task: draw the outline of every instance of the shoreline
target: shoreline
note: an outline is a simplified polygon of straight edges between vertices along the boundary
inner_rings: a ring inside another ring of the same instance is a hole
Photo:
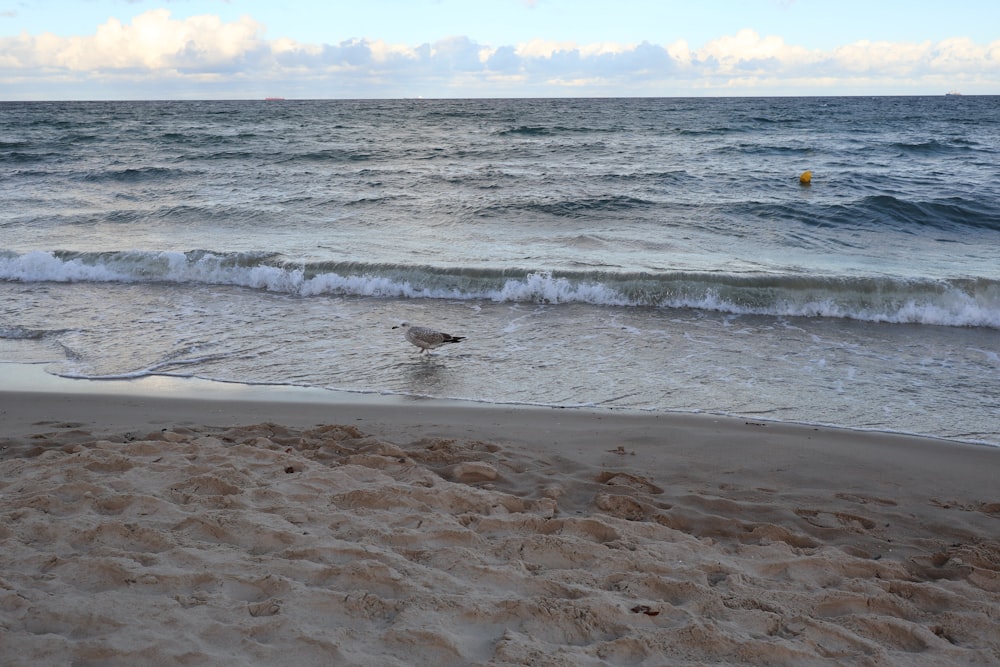
[[[820,456],[855,462],[866,467],[918,465],[931,474],[909,473],[931,488],[946,479],[952,484],[993,482],[994,463],[1000,463],[1000,447],[931,437],[788,422],[764,421],[704,413],[649,413],[640,411],[493,405],[454,400],[340,392],[309,388],[240,385],[194,379],[148,378],[137,381],[77,381],[49,375],[40,369],[17,389],[0,386],[0,436],[23,437],[62,423],[91,430],[96,435],[117,435],[178,426],[220,428],[269,422],[299,429],[328,424],[351,424],[377,437],[396,439],[447,438],[474,438],[523,447],[543,447],[564,455],[601,455],[608,450],[591,451],[597,441],[639,449],[644,456],[654,457],[668,451],[705,467],[720,459],[758,473],[805,457]],[[586,444],[563,452],[559,449],[575,439]],[[859,472],[859,477],[877,485],[878,477]],[[944,475],[958,464],[960,471]]]
[[[965,446],[1000,448],[1000,444],[984,441],[955,439],[942,436],[821,423],[776,420],[771,418],[696,411],[657,411],[622,408],[603,408],[595,406],[552,406],[528,404],[500,404],[458,399],[438,398],[399,394],[369,393],[287,385],[256,385],[190,378],[163,376],[103,380],[67,378],[45,372],[43,363],[0,363],[4,378],[0,385],[0,395],[21,393],[108,396],[141,396],[151,399],[209,400],[213,401],[258,404],[273,403],[344,407],[349,406],[367,412],[419,407],[427,409],[446,408],[501,412],[507,414],[513,411],[532,411],[587,414],[600,418],[611,416],[676,420],[701,419],[730,421],[734,424],[776,426],[908,438]]]
[[[995,483],[1000,448],[935,439],[697,414],[653,414],[483,405],[384,396],[338,396],[291,388],[223,387],[197,381],[76,385],[77,391],[53,391],[69,381],[27,375],[16,392],[7,378],[0,394],[0,552],[5,554],[0,607],[7,663],[198,664],[490,665],[717,664],[831,665],[996,664],[1000,659],[1000,502]]]

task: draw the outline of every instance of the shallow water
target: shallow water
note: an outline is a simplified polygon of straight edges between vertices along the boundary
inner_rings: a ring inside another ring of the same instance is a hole
[[[38,321],[20,317],[27,327],[46,332],[24,342],[33,344],[32,359],[49,361],[49,371],[71,377],[123,378],[165,374],[259,384],[290,384],[352,391],[456,398],[484,402],[718,412],[768,418],[930,434],[969,440],[998,441],[1000,403],[994,384],[981,381],[998,373],[995,332],[990,329],[891,325],[826,318],[786,318],[718,313],[696,309],[618,308],[580,304],[557,305],[345,297],[300,297],[227,286],[76,284],[48,294],[43,285],[6,285],[3,290],[12,301],[30,302]],[[423,355],[390,327],[401,320],[436,323],[468,340]],[[84,307],[64,309],[63,303],[115,303],[98,313]]]

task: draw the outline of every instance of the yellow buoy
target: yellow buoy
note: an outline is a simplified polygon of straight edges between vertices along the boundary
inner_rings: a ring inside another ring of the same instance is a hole
[[[807,185],[811,184],[812,175],[811,171],[807,170],[802,173],[799,178],[800,184]]]

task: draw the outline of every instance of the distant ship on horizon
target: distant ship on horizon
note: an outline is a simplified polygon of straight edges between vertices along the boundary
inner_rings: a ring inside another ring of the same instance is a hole
[[[265,101],[282,101],[286,99],[283,97],[271,96],[267,97],[264,97]]]
[[[954,89],[953,89],[946,93],[946,97],[959,97],[963,95],[958,91],[959,90]]]

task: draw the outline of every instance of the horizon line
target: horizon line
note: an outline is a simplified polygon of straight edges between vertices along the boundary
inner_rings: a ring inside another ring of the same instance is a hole
[[[569,96],[453,96],[353,97],[286,97],[282,96],[214,98],[188,97],[164,98],[64,98],[38,99],[0,99],[0,103],[98,102],[219,102],[267,101],[275,103],[313,101],[460,101],[483,100],[615,100],[638,99],[730,99],[861,98],[952,98],[997,97],[1000,93],[981,93],[961,94],[943,93],[871,94],[781,94],[759,95],[591,95]]]

